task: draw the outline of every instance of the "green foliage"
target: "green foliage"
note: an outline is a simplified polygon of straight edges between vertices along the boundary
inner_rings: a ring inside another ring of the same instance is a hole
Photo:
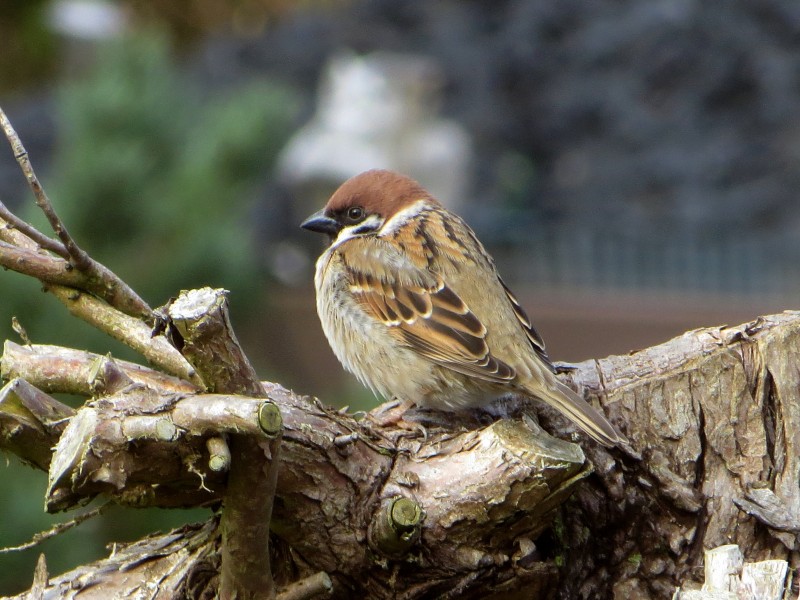
[[[121,40],[100,50],[97,68],[83,80],[65,84],[58,94],[57,120],[59,137],[50,175],[43,177],[47,192],[73,237],[94,257],[116,272],[152,305],[160,305],[181,289],[207,285],[231,289],[233,320],[240,327],[254,320],[255,311],[263,302],[251,214],[269,176],[276,155],[292,131],[294,102],[291,91],[263,79],[223,93],[199,89],[176,65],[163,38],[151,35]],[[134,539],[144,532],[204,516],[171,511],[119,511],[88,523],[39,549],[12,556],[0,556],[0,595],[18,591],[29,584],[36,556],[44,549],[53,574],[104,554],[103,544],[110,539]],[[34,343],[56,343],[136,359],[127,349],[72,317],[56,300],[38,293],[39,283],[14,273],[0,271],[0,336],[15,340],[10,324],[12,314],[18,316]],[[44,478],[14,462],[0,465],[0,479],[20,485],[0,487],[0,504],[6,517],[0,530],[0,546],[19,544],[54,520],[41,512]],[[20,215],[50,233],[29,198]],[[32,155],[34,166],[43,161]]]
[[[157,303],[180,287],[208,284],[240,289],[248,284],[256,264],[248,218],[259,185],[267,179],[274,158],[290,133],[292,97],[287,90],[265,81],[253,82],[222,97],[208,96],[188,82],[169,59],[165,42],[158,37],[124,41],[110,48],[92,80],[67,86],[62,95],[62,133],[55,164],[56,178],[51,187],[60,202],[59,209],[78,239],[91,241],[90,252],[97,253],[135,287]]]
[[[0,5],[0,49],[0,93],[15,92],[21,86],[29,86],[43,81],[52,76],[54,63],[57,56],[55,35],[47,23],[47,9],[51,3],[46,0],[1,0]]]
[[[276,156],[291,132],[294,102],[291,91],[263,79],[220,95],[199,89],[175,66],[164,38],[152,35],[121,40],[103,49],[95,71],[83,81],[66,84],[59,94],[58,111],[59,137],[51,176],[46,178],[45,187],[72,235],[91,255],[111,268],[153,305],[161,304],[181,289],[206,285],[226,288],[232,291],[234,317],[244,322],[261,301],[256,292],[258,260],[250,216]],[[108,350],[108,339],[70,318],[54,301],[30,301],[37,284],[3,275],[3,321],[0,333],[10,338],[9,315],[18,315],[34,341],[78,345],[104,352]],[[48,231],[30,202],[24,215]]]

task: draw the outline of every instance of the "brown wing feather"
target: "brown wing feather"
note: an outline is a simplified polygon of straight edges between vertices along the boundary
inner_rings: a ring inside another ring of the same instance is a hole
[[[501,279],[499,280],[511,304],[515,314],[527,337],[533,349],[551,371],[556,372],[555,368],[548,356],[543,339],[533,326],[531,321],[527,314],[521,306],[515,296]]]
[[[387,244],[385,251],[398,259],[392,262],[394,269],[371,269],[369,259],[375,254],[367,252],[357,240],[353,240],[340,250],[351,273],[351,290],[362,308],[384,323],[397,337],[422,355],[444,367],[492,382],[505,383],[515,378],[516,372],[511,366],[491,355],[486,339],[486,328],[457,294],[447,287],[439,275],[422,269],[405,260]],[[357,252],[358,260],[352,259]]]

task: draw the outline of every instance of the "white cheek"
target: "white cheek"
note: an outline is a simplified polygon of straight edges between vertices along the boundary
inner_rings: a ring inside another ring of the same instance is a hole
[[[348,240],[362,235],[366,235],[378,231],[383,223],[382,219],[377,213],[369,216],[360,223],[342,228],[330,248],[335,248]]]
[[[395,233],[397,229],[403,225],[408,221],[419,215],[423,211],[428,209],[429,205],[423,200],[419,200],[393,215],[384,225],[379,233],[379,236],[386,236]]]
[[[353,232],[353,227],[346,227],[341,230],[332,244],[330,248],[333,249],[339,246],[343,243],[357,235]]]

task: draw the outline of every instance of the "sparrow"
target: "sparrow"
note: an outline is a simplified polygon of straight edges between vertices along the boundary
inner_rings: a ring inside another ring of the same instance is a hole
[[[486,406],[498,398],[518,395],[539,399],[560,411],[598,443],[611,447],[625,440],[599,412],[558,379],[541,338],[515,296],[500,278],[493,260],[469,226],[460,217],[447,210],[415,180],[388,170],[369,170],[346,181],[333,194],[324,208],[303,221],[301,228],[328,235],[329,244],[315,264],[316,307],[326,338],[342,365],[372,391],[387,399],[395,397],[415,402],[420,407],[449,411]]]

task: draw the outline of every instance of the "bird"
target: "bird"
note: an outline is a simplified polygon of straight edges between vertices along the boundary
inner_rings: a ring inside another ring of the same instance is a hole
[[[493,259],[464,220],[447,209],[414,179],[390,170],[373,169],[349,178],[332,195],[325,206],[302,222],[301,228],[326,235],[329,243],[316,262],[315,275],[316,307],[324,333],[337,359],[368,388],[386,399],[399,398],[424,408],[450,412],[485,407],[500,398],[519,396],[536,398],[560,411],[595,441],[609,448],[626,441],[601,413],[559,379],[541,337],[515,296],[501,279]]]

